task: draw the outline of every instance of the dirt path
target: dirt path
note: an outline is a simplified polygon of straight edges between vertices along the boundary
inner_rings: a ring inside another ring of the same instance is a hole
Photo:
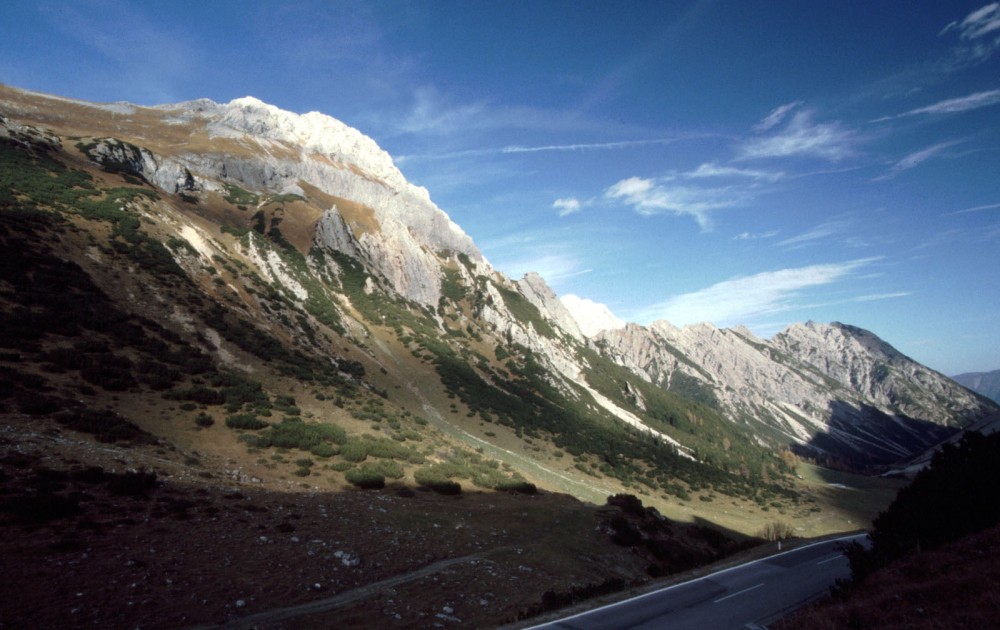
[[[489,555],[510,550],[510,547],[502,547],[487,551],[438,561],[416,570],[389,578],[325,598],[297,605],[257,613],[216,626],[202,626],[198,628],[223,628],[236,630],[247,628],[256,628],[306,615],[324,613],[353,603],[399,585],[425,577],[451,566],[482,559]]]

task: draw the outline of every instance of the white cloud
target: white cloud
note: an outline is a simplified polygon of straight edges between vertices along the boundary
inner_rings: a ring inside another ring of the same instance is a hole
[[[569,151],[635,148],[646,146],[671,144],[679,141],[684,138],[660,138],[658,139],[615,141],[596,143],[578,143],[551,145],[527,146],[513,145],[494,150],[494,152],[504,154],[546,152],[556,151],[560,152]]]
[[[779,232],[776,230],[758,233],[744,232],[733,237],[733,240],[756,240],[774,238]]]
[[[970,13],[962,20],[949,23],[938,35],[944,35],[951,32],[957,33],[959,42],[955,49],[951,69],[957,70],[972,64],[982,63],[990,58],[1000,47],[1000,3],[990,3]]]
[[[496,264],[495,267],[503,270],[506,275],[513,278],[519,278],[528,273],[535,272],[542,276],[549,284],[553,286],[566,279],[589,273],[592,269],[582,268],[579,260],[573,256],[555,253],[516,259]]]
[[[979,38],[992,32],[1000,30],[1000,3],[991,3],[972,12],[960,22],[956,21],[949,24],[939,34],[944,34],[953,30],[957,30],[961,39],[969,41]]]
[[[649,323],[656,320],[663,319],[680,326],[707,321],[723,326],[747,322],[756,318],[794,309],[801,306],[797,301],[805,290],[837,282],[848,278],[855,271],[877,260],[877,258],[867,258],[838,263],[816,265],[765,272],[724,281],[698,291],[677,296],[644,309],[636,318],[639,323]]]
[[[947,213],[947,215],[966,214],[971,213],[980,212],[985,210],[996,209],[1000,208],[1000,203],[996,203],[992,204],[989,204],[972,207]]]
[[[893,177],[899,173],[917,167],[922,163],[938,155],[948,148],[960,143],[960,140],[939,143],[918,151],[909,154],[894,164],[886,174],[875,178],[875,180],[883,180]]]
[[[1000,104],[1000,89],[980,92],[961,97],[943,100],[928,106],[918,108],[899,114],[876,119],[871,122],[880,122],[908,116],[927,114],[933,115],[958,113],[990,106]]]
[[[634,177],[619,181],[604,192],[606,199],[619,200],[632,207],[638,214],[649,216],[667,213],[679,216],[692,216],[703,230],[711,229],[710,211],[739,205],[745,202],[745,196],[738,191],[727,188],[703,188],[683,186],[666,185],[655,180]]]
[[[406,133],[423,134],[445,134],[479,124],[482,119],[485,105],[481,103],[455,106],[448,105],[437,91],[430,87],[423,87],[416,90],[414,96],[414,103],[410,112],[402,121],[401,130]]]
[[[778,171],[768,171],[752,169],[744,169],[727,166],[720,166],[713,163],[703,163],[695,170],[682,174],[686,178],[692,179],[705,178],[722,177],[739,178],[746,178],[754,180],[762,180],[770,182],[775,182],[785,177],[785,173]]]
[[[854,146],[859,140],[857,134],[851,130],[843,127],[839,122],[821,123],[813,123],[813,113],[810,109],[796,112],[784,127],[773,134],[755,138],[745,143],[740,152],[740,159],[750,159],[788,157],[815,157],[835,161],[854,155]]]
[[[756,132],[764,132],[776,126],[781,123],[789,112],[802,104],[801,100],[776,107],[771,113],[756,125],[752,128]]]
[[[559,209],[559,216],[564,217],[579,211],[582,206],[579,200],[575,198],[561,198],[554,201],[552,205],[553,208]]]
[[[905,291],[901,292],[896,292],[864,295],[853,298],[852,301],[857,302],[863,302],[878,301],[886,299],[892,299],[911,296],[912,292]]]
[[[842,232],[851,224],[845,220],[838,220],[836,221],[827,221],[805,232],[783,240],[778,243],[778,245],[788,247],[802,247],[812,242],[826,238]]]

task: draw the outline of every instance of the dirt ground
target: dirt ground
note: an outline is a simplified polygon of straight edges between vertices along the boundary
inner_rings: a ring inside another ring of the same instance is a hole
[[[154,446],[122,448],[93,442],[89,437],[38,424],[36,419],[10,417],[0,425],[0,628],[166,628],[222,625],[275,628],[350,627],[488,627],[504,624],[580,593],[592,593],[647,581],[648,559],[635,549],[613,543],[606,523],[610,508],[586,505],[569,496],[546,493],[531,495],[468,491],[453,497],[401,486],[374,491],[293,492],[192,475],[180,454]]]

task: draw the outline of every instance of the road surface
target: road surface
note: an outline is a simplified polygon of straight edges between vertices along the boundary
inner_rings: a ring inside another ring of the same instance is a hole
[[[867,534],[860,534],[813,544],[717,572],[703,577],[535,627],[539,629],[609,629],[644,628],[662,630],[706,630],[743,628],[750,624],[767,622],[826,592],[837,579],[849,576],[850,571],[847,559],[838,549],[838,545],[855,540],[862,543]]]

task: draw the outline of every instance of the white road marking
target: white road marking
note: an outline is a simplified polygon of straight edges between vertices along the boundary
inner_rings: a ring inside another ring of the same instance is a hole
[[[834,556],[818,562],[815,564],[820,565],[837,560],[845,556],[841,555],[843,554],[839,554]]]
[[[739,595],[746,593],[762,586],[764,586],[764,583],[759,583],[759,584],[725,596],[720,598],[713,601],[713,603],[719,603],[726,600]]]

